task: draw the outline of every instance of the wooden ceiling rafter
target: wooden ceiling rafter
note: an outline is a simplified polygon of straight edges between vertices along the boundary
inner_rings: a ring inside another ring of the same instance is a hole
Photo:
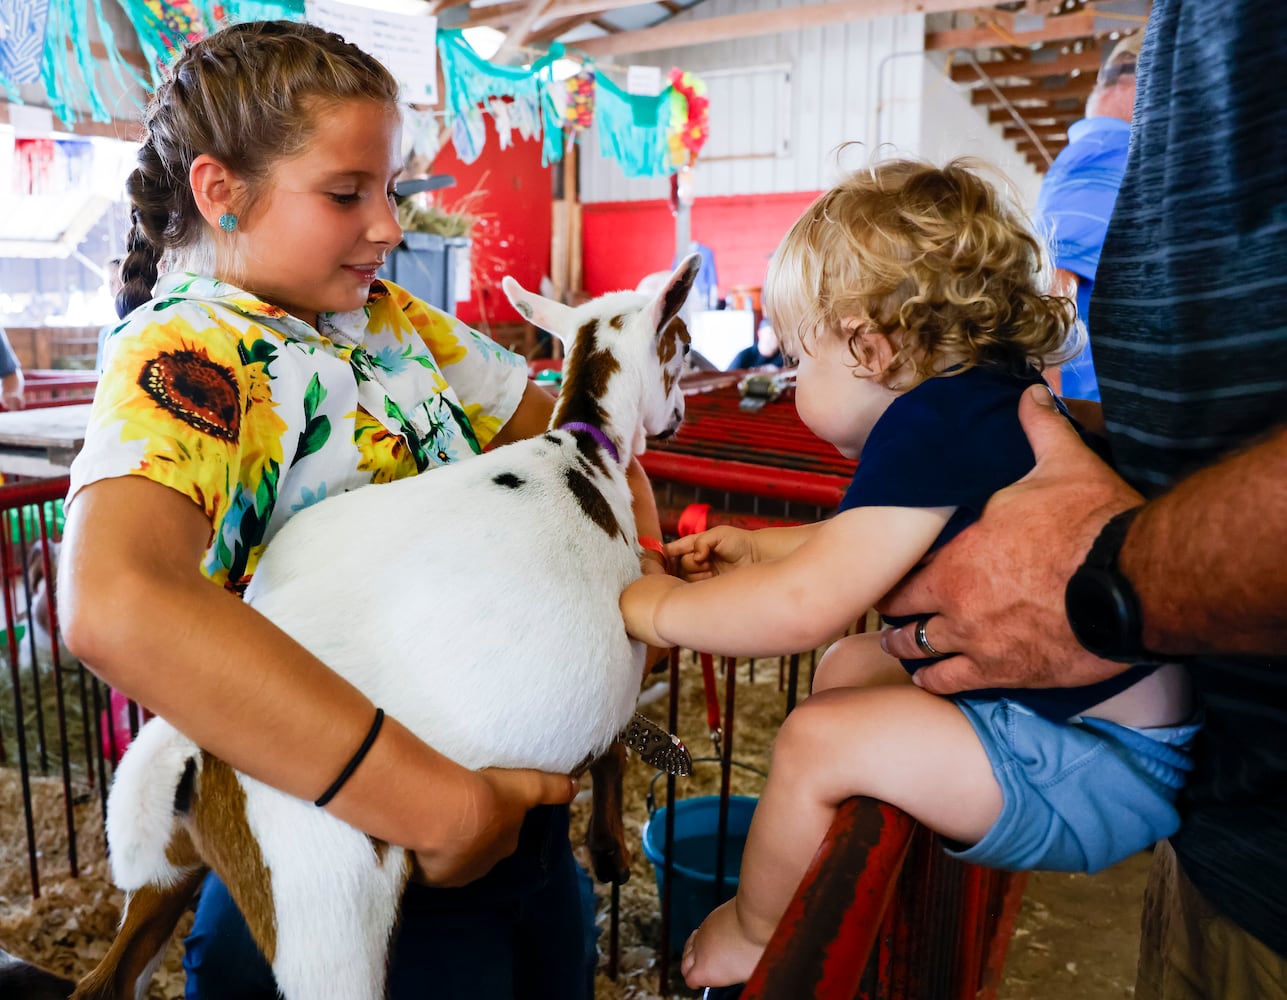
[[[1027,102],[1039,102],[1046,104],[1067,100],[1077,100],[1083,103],[1093,89],[1094,77],[1089,74],[1082,74],[1056,86],[1046,86],[1041,83],[1031,83],[1016,85],[999,85],[997,90],[1006,103]],[[1000,102],[996,95],[986,88],[978,88],[971,95],[971,103],[978,105],[997,106]]]
[[[503,66],[516,56],[520,56],[522,48],[531,32],[553,4],[553,0],[528,0],[524,9],[513,23],[507,27],[505,36],[490,61]]]
[[[704,44],[888,16],[916,13],[952,12],[976,8],[979,0],[828,0],[796,7],[751,11],[677,23],[668,20],[656,26],[578,42],[577,46],[592,56],[614,55]]]
[[[637,6],[649,0],[554,0],[549,10],[552,16],[569,16],[575,14],[600,15],[613,10]]]
[[[1028,129],[1015,125],[1003,126],[1002,131],[1004,139],[1013,140],[1027,138],[1034,135],[1044,143],[1053,142],[1067,137],[1067,128],[1062,126],[1043,126],[1027,123]]]
[[[428,0],[427,12],[432,15],[437,16],[441,16],[444,11],[457,7],[464,6],[469,6],[470,0]]]
[[[1017,32],[1007,29],[995,21],[983,27],[935,32],[926,35],[925,45],[926,51],[939,51],[957,49],[979,49],[1001,46],[1024,47],[1058,41],[1065,41],[1084,38],[1093,34],[1095,29],[1095,14],[1079,14],[1048,18],[1042,28],[1033,31]]]
[[[1052,124],[1070,124],[1084,116],[1083,108],[1058,110],[1018,107],[1017,109],[1026,122],[1034,126]],[[1009,108],[991,108],[988,112],[988,121],[989,125],[1008,124],[1014,120]]]
[[[510,24],[514,23],[529,6],[529,0],[516,0],[516,2],[503,3],[472,9],[465,21],[460,24],[461,28],[490,27],[499,30],[506,30]]]
[[[546,23],[529,35],[529,42],[536,44],[548,44],[563,35],[585,24],[590,24],[607,33],[613,33],[619,30],[609,23],[592,15],[576,14],[565,17],[559,17]]]
[[[987,75],[994,83],[1011,78],[1035,78],[1097,72],[1101,58],[1100,50],[1097,44],[1093,47],[1088,45],[1079,51],[1061,53],[1052,58],[1036,58],[1030,52],[1016,57],[1005,57],[980,63]],[[975,71],[969,65],[952,65],[950,76],[953,82],[967,84],[977,82]]]

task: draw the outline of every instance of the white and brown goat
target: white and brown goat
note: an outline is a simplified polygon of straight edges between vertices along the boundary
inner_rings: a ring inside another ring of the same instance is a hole
[[[565,379],[549,433],[422,476],[353,491],[318,503],[292,518],[266,549],[246,597],[250,603],[435,748],[467,767],[525,767],[568,773],[609,747],[634,712],[645,650],[625,634],[617,596],[639,573],[640,555],[625,467],[650,437],[674,433],[684,416],[680,379],[688,337],[677,315],[699,266],[695,255],[685,260],[656,297],[620,291],[573,309],[529,293],[508,277],[503,288],[523,316],[566,341]],[[114,879],[128,894],[121,930],[106,958],[79,986],[78,997],[142,997],[153,967],[207,866],[218,872],[241,909],[287,1000],[382,998],[387,949],[412,860],[401,848],[373,850],[371,838],[319,808],[244,776],[204,752],[161,719],[145,724],[120,765],[109,800],[108,833]],[[337,579],[348,584],[337,615],[333,587]],[[385,525],[382,533],[355,532],[352,525]]]

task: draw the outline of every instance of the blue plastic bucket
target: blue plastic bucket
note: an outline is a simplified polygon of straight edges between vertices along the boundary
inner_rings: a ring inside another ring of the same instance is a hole
[[[725,843],[725,875],[720,892],[716,892],[716,869],[720,798],[716,796],[699,796],[675,801],[673,876],[670,944],[673,953],[679,953],[690,934],[714,908],[735,895],[744,846],[757,799],[746,796],[729,796]],[[667,806],[654,813],[644,827],[641,836],[644,854],[653,865],[660,899],[665,889],[664,855],[666,844]]]

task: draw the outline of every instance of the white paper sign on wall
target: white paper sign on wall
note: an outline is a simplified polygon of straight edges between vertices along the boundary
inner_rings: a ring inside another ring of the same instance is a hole
[[[627,68],[626,87],[626,92],[633,95],[648,96],[657,96],[661,91],[661,71],[659,67],[642,65],[632,65]]]
[[[436,105],[438,101],[436,54],[436,17],[400,14],[331,0],[306,0],[306,14],[308,21],[335,33],[379,59],[400,83],[403,102],[421,105]]]

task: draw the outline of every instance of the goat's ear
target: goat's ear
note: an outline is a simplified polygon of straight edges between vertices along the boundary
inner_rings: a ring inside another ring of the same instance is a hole
[[[558,302],[528,291],[521,286],[512,276],[506,276],[502,282],[502,287],[506,295],[515,308],[524,318],[540,328],[554,335],[566,344],[573,331],[572,309]]]
[[[654,329],[661,331],[669,324],[670,320],[679,314],[688,297],[694,280],[701,266],[701,257],[697,254],[691,254],[682,261],[659,293],[653,304]]]

